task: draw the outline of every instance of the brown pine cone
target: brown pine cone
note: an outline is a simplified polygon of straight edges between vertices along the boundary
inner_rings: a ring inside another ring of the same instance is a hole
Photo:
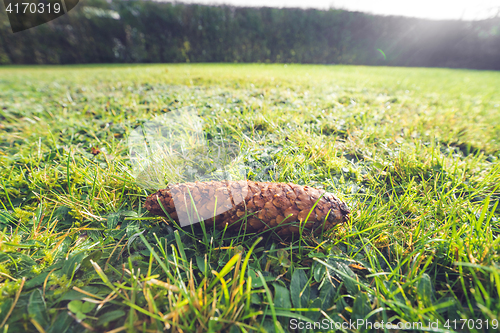
[[[294,234],[299,235],[299,223],[291,222],[304,222],[317,200],[318,202],[306,222],[301,224],[306,232],[313,230],[317,232],[330,229],[335,225],[345,222],[349,213],[347,205],[330,193],[307,186],[302,186],[291,183],[278,183],[243,181],[213,181],[176,184],[150,195],[146,200],[144,207],[153,214],[165,216],[163,209],[174,219],[184,226],[204,220],[207,225],[223,229],[227,223],[229,230],[237,230],[241,227],[249,232],[259,232],[272,229],[280,236],[288,236]]]

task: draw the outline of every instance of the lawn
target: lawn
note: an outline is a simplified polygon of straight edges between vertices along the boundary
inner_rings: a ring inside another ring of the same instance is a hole
[[[304,65],[185,64],[181,65],[33,66],[0,68],[0,329],[4,332],[160,332],[166,329],[176,332],[230,332],[331,331],[356,332],[387,323],[417,330],[489,332],[499,328],[500,298],[500,72],[441,69]],[[139,187],[130,163],[127,139],[133,129],[156,116],[192,105],[204,122],[204,133],[218,133],[238,143],[249,180],[287,182],[322,188],[344,199],[352,210],[348,222],[315,237],[306,234],[298,239],[281,239],[267,235],[233,233],[198,227],[177,228],[169,219],[150,215],[142,206],[147,195],[159,189]]]

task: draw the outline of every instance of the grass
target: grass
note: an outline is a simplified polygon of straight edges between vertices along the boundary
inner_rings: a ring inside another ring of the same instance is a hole
[[[499,216],[500,184],[500,73],[442,69],[290,65],[198,65],[171,65],[36,67],[0,67],[0,325],[3,332],[159,332],[165,329],[182,332],[313,331],[313,322],[324,323],[317,331],[362,331],[383,321],[417,330],[495,332],[500,314]],[[305,236],[298,240],[282,241],[263,235],[244,235],[199,228],[177,229],[170,220],[149,216],[141,204],[150,192],[137,186],[128,159],[127,136],[134,128],[157,115],[191,104],[205,121],[205,133],[224,133],[240,144],[249,180],[303,183],[330,191],[347,201],[352,210],[349,222],[318,237]],[[363,320],[363,326],[340,325]]]

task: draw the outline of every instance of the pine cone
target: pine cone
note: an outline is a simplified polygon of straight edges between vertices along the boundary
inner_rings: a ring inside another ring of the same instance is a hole
[[[237,230],[241,227],[246,228],[247,232],[259,232],[272,229],[280,236],[299,235],[299,225],[304,226],[304,232],[328,230],[337,224],[345,222],[349,213],[348,207],[333,194],[307,186],[302,186],[291,183],[278,183],[243,181],[213,181],[209,182],[200,182],[176,184],[150,195],[146,200],[144,207],[153,214],[165,216],[163,209],[174,219],[184,226],[204,220],[207,225],[223,229],[227,223],[229,230]],[[304,222],[309,214],[308,220],[301,224],[292,222]],[[313,212],[311,210],[318,200]]]

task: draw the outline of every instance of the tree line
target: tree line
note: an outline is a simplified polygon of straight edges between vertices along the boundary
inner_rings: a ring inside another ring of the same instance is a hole
[[[5,11],[0,14],[0,64],[66,64],[89,63],[151,63],[174,62],[254,62],[289,63],[346,64],[402,66],[445,67],[500,70],[500,17],[479,21],[464,21],[456,20],[436,21],[406,17],[374,15],[335,9],[326,10],[306,9],[249,8],[226,6],[210,6],[148,1],[123,1],[85,0],[67,14],[46,24],[15,34],[11,31]]]

